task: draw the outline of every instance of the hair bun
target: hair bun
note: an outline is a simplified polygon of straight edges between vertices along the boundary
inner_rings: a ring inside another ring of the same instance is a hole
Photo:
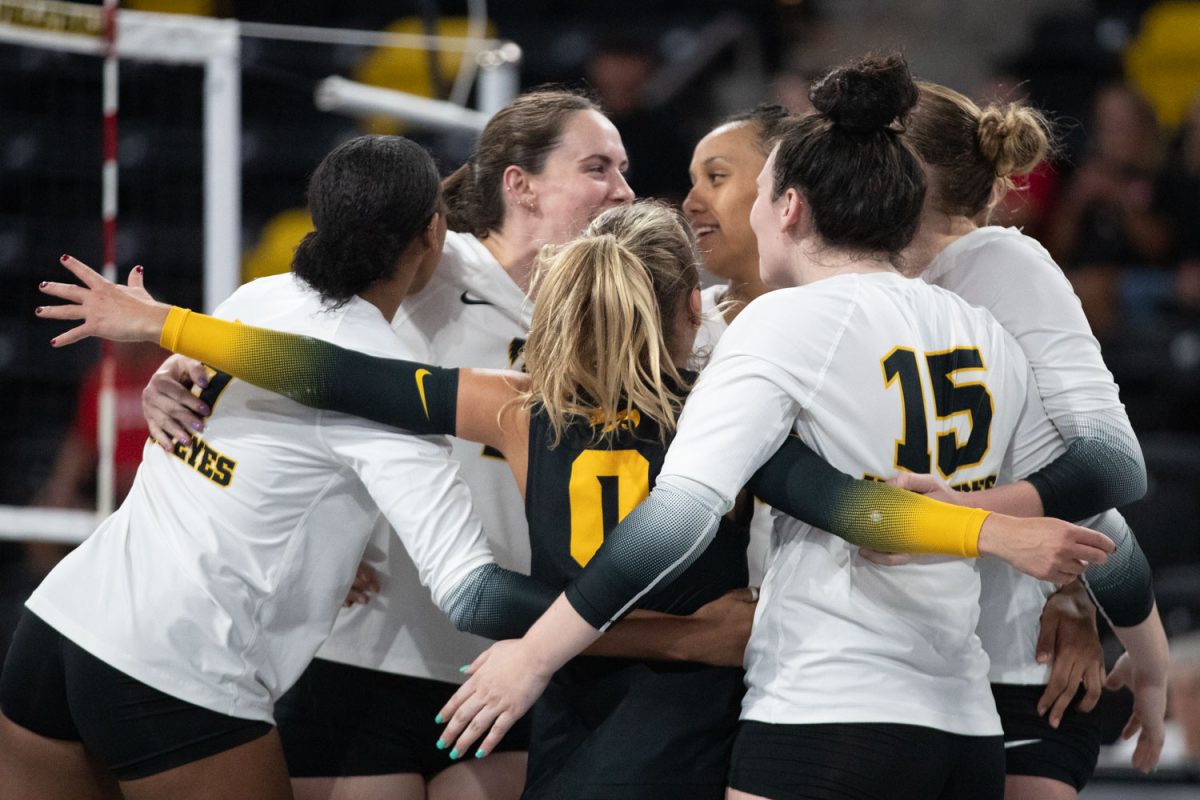
[[[1031,171],[1047,156],[1050,146],[1048,130],[1049,124],[1045,117],[1035,110],[1026,106],[1011,103],[1004,106],[990,105],[981,112],[978,125],[978,144],[985,159],[992,164],[997,177],[1004,178],[1014,175],[1024,175]]]
[[[835,125],[846,130],[863,132],[888,127],[898,119],[902,120],[918,101],[918,91],[905,59],[899,54],[884,55],[868,55],[843,67],[835,68],[814,84],[810,91],[810,98],[815,108]]]

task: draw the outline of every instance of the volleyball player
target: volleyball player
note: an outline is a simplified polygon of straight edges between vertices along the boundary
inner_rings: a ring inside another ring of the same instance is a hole
[[[678,406],[682,381],[676,367],[690,356],[695,320],[695,252],[682,222],[660,206],[642,205],[603,214],[580,241],[569,244],[550,264],[529,344],[530,376],[462,371],[454,431],[501,449],[525,493],[535,542],[534,576],[561,585],[578,572],[622,512],[644,496],[662,460],[664,441]],[[627,663],[578,662],[555,678],[555,691],[539,706],[532,750],[528,796],[720,796],[741,681],[740,671]],[[310,403],[359,413],[413,428],[444,417],[443,406],[454,408],[452,374],[435,367],[359,357],[313,341],[176,312],[163,331],[163,342]],[[876,502],[852,512],[866,494],[900,499],[901,517],[912,516],[914,498],[870,482],[820,496],[830,469],[794,440],[787,450],[808,452],[808,463],[772,461],[784,473],[764,482],[767,497],[795,513],[829,517],[833,529],[856,517],[865,528],[891,528],[898,508]],[[678,613],[746,579],[737,529],[726,532],[686,574],[644,604]],[[115,314],[102,310],[114,287],[77,268],[99,299],[82,298],[85,326],[78,332],[115,336],[157,334],[168,314],[142,302]],[[947,552],[962,554],[964,526],[933,524],[951,534]],[[775,497],[770,488],[791,483],[806,499],[793,508],[787,489]],[[657,720],[650,733],[631,721],[644,716]],[[149,309],[151,326],[144,329],[136,319]],[[697,705],[689,699],[699,693],[711,702]]]
[[[587,97],[566,91],[538,90],[523,94],[490,118],[469,161],[443,182],[449,230],[436,271],[426,288],[405,300],[392,323],[400,337],[427,347],[433,363],[507,370],[518,362],[533,309],[528,293],[533,260],[540,246],[574,238],[600,210],[631,202],[633,195],[623,176],[628,164],[619,132]],[[323,797],[335,790],[350,798],[385,793],[390,796],[445,797],[463,800],[485,793],[492,798],[517,797],[525,775],[524,730],[488,761],[455,764],[433,746],[428,722],[461,682],[460,665],[472,662],[488,642],[455,629],[421,586],[407,553],[385,532],[376,535],[367,551],[367,564],[377,576],[379,590],[373,600],[344,610],[310,668],[276,707],[281,735],[298,798]],[[499,564],[527,573],[529,567],[529,540],[523,505],[499,453],[457,438],[452,447]],[[179,435],[191,424],[203,425],[201,417],[188,415],[184,404],[197,402],[168,379],[148,386],[150,424]],[[394,714],[396,707],[427,709],[428,713]]]
[[[1097,723],[1082,712],[1094,706],[1103,683],[1103,661],[1094,621],[1095,611],[1079,582],[1045,598],[1055,585],[1030,578],[1018,583],[1038,587],[1034,592],[1013,592],[1012,570],[987,559],[981,564],[982,604],[980,635],[990,660],[992,682],[1021,682],[1024,686],[994,686],[1008,740],[1022,743],[1007,750],[1009,795],[1031,770],[1072,770],[1078,787],[1086,778],[1095,762]],[[709,352],[747,301],[767,291],[758,276],[758,254],[748,216],[756,195],[755,180],[787,118],[784,108],[765,106],[733,117],[704,136],[696,146],[691,163],[692,188],[682,207],[698,236],[706,268],[729,282],[704,290],[705,307],[718,312],[707,317],[697,337],[697,351]],[[929,262],[925,244],[933,231],[927,223],[942,194],[939,178],[954,186],[970,185],[972,206],[981,210],[994,178],[994,165],[958,140],[942,144],[941,153],[921,152],[925,164],[960,165],[930,171],[923,223],[904,257],[905,268]],[[933,118],[941,124],[929,130],[929,86],[922,83],[922,97],[905,131],[918,147],[942,128],[940,141],[952,132],[975,139],[979,111],[952,127],[944,123],[945,112]],[[992,130],[1009,151],[1019,141],[1020,123],[1037,124],[1014,109]],[[1027,601],[1023,625],[996,624],[1021,600]],[[1069,711],[1066,728],[1058,732],[1059,719],[1083,682],[1087,695]],[[1008,693],[1018,694],[1026,705],[1018,718],[1010,718]],[[1013,651],[1010,641],[997,642],[998,631],[1017,632],[1022,646]],[[978,306],[995,300],[995,286],[982,296],[966,297]],[[1025,162],[1040,159],[1044,146],[1026,146]],[[1067,758],[1054,758],[1044,751],[1050,747],[1067,748]],[[1050,642],[1034,655],[1040,629]],[[1024,291],[1025,281],[1005,282],[1009,291]],[[1024,348],[1037,376],[1039,356]],[[1123,441],[1137,445],[1125,419]],[[1049,461],[1060,453],[1026,449]],[[1009,316],[1001,311],[997,319],[1012,333]],[[1138,463],[1122,453],[1114,463]],[[1050,735],[1030,735],[1031,723]],[[987,497],[990,492],[974,492],[966,497]],[[1017,329],[1019,343],[1030,332]],[[1136,491],[1138,479],[1123,484]],[[1125,418],[1117,403],[1118,425]],[[997,269],[991,275],[1002,278],[1004,271]],[[965,108],[954,120],[971,113]],[[975,172],[986,170],[983,181]],[[1036,145],[1039,128],[1031,136]],[[1038,296],[1057,297],[1053,291]]]
[[[291,797],[291,791],[272,716],[273,702],[300,674],[330,629],[375,521],[382,512],[397,531],[437,601],[460,626],[495,635],[548,600],[527,578],[495,567],[444,439],[399,434],[344,416],[322,414],[293,403],[263,405],[263,391],[216,374],[201,397],[215,411],[204,434],[178,443],[168,452],[150,446],[127,501],[51,573],[28,601],[0,680],[0,796],[10,798],[171,797]],[[388,322],[405,295],[422,284],[441,245],[438,175],[423,149],[400,137],[361,137],[336,148],[317,168],[309,188],[315,229],[297,249],[293,274],[267,279],[237,291],[219,310],[222,315],[271,323],[383,355],[418,353],[400,348]]]
[[[1002,445],[1013,437],[1026,395],[1024,358],[991,319],[945,293],[900,278],[889,259],[907,245],[916,227],[924,188],[919,166],[892,128],[893,119],[914,105],[917,93],[900,62],[832,72],[813,92],[821,113],[805,119],[786,135],[762,173],[752,220],[767,283],[803,284],[759,299],[731,327],[690,399],[667,462],[651,497],[625,519],[584,572],[522,641],[494,645],[474,666],[474,673],[445,711],[453,717],[444,735],[469,740],[482,735],[488,748],[540,690],[549,671],[597,634],[643,589],[669,575],[701,547],[717,515],[732,501],[734,489],[791,428],[840,467],[880,475],[937,455],[942,471],[961,481],[986,483],[1001,476]],[[986,660],[973,633],[979,579],[962,564],[919,561],[909,575],[888,574],[822,532],[782,518],[776,532],[779,545],[767,578],[748,654],[748,695],[730,777],[734,795],[809,796],[966,797],[999,797],[1004,789],[1000,725],[986,680]],[[927,371],[939,384],[930,408],[923,407]],[[863,737],[880,741],[874,760],[862,759]],[[822,758],[797,761],[813,736]],[[970,424],[959,428],[950,420],[970,409]]]
[[[1012,176],[1027,174],[1048,155],[1048,125],[1042,116],[1024,104],[991,105],[983,109],[959,93],[937,84],[919,83],[920,98],[904,134],[924,163],[929,188],[919,230],[905,256],[906,270],[990,310],[1019,343],[1030,364],[1038,391],[1053,427],[1042,446],[1028,448],[1014,466],[1014,475],[1028,479],[999,490],[960,496],[958,500],[1018,515],[1043,513],[1077,520],[1135,500],[1144,492],[1146,478],[1140,448],[1080,304],[1062,272],[1039,242],[1012,228],[980,227],[976,222],[1011,186]],[[1044,693],[1050,666],[1038,662],[1035,646],[1043,598],[1056,587],[1019,574],[996,562],[981,563],[983,583],[980,635],[991,662],[990,677],[1005,729],[1008,798],[1074,799],[1094,771],[1099,747],[1099,723],[1072,705],[1073,688],[1051,707]],[[1135,713],[1156,728],[1165,709],[1165,673],[1150,669],[1135,674]],[[1116,629],[1158,624],[1149,606],[1105,609]],[[1111,510],[1082,522],[1118,539],[1131,536],[1120,513]],[[1092,704],[1100,686],[1091,686]]]

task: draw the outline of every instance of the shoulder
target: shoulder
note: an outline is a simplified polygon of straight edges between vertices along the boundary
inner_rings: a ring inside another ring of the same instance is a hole
[[[993,285],[997,286],[1006,284],[1027,292],[1029,288],[1024,282],[1035,281],[1039,284],[1051,284],[1066,283],[1062,270],[1039,242],[1013,228],[985,227],[968,234],[952,244],[936,258],[925,275],[926,280],[943,286]]]

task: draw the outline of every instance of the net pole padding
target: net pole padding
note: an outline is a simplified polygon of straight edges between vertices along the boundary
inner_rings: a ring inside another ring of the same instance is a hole
[[[103,134],[101,218],[102,224],[103,273],[108,281],[116,281],[116,244],[117,212],[119,79],[117,45],[117,0],[104,0],[102,7],[102,31],[104,46],[102,73],[102,118]],[[113,343],[106,340],[102,344],[97,416],[97,487],[96,494],[97,514],[107,517],[115,507],[116,383],[116,357]]]
[[[403,120],[411,124],[433,130],[462,130],[476,133],[481,132],[491,114],[462,107],[446,101],[436,100],[352,81],[336,76],[332,76],[319,82],[314,93],[314,101],[318,109],[352,116],[369,114],[388,116]]]
[[[210,314],[241,284],[241,118],[240,29],[236,20],[219,20],[222,24],[211,29],[210,51],[205,61],[204,95],[204,247],[204,307]]]

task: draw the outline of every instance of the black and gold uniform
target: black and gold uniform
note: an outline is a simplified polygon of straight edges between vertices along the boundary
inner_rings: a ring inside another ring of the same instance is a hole
[[[556,673],[533,711],[530,757],[525,794],[527,800],[557,798],[722,798],[728,761],[744,687],[742,670],[691,663],[585,657],[578,657]],[[577,576],[621,518],[646,497],[661,467],[666,449],[656,422],[634,409],[614,421],[582,419],[566,428],[557,446],[545,410],[536,405],[531,414],[526,499],[532,551],[532,575],[540,582],[560,590]],[[669,584],[640,599],[637,608],[686,615],[728,591],[747,584],[748,525],[724,519],[712,544],[685,572]]]

